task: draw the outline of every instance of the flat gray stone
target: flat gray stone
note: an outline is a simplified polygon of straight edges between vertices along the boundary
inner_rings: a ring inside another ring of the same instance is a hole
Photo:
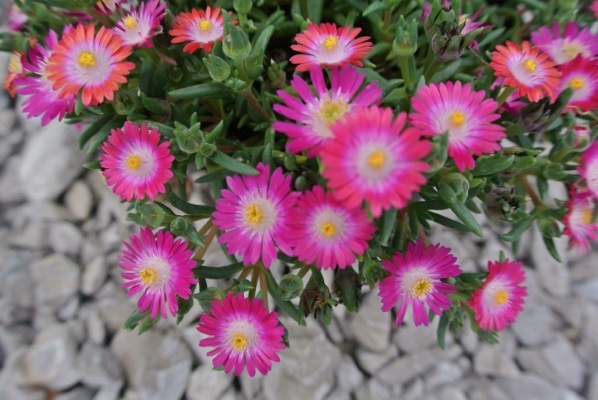
[[[358,314],[356,314],[350,324],[349,332],[357,341],[362,346],[371,351],[378,352],[383,352],[388,348],[392,324],[390,312],[381,312],[382,306],[378,295],[373,292],[365,295]]]
[[[497,380],[497,384],[504,393],[508,395],[510,399],[543,400],[563,400],[567,398],[569,392],[567,390],[557,387],[549,381],[531,374],[523,374],[516,378],[501,379]]]
[[[104,283],[106,279],[108,271],[108,265],[104,256],[100,255],[94,258],[88,263],[84,267],[81,284],[81,292],[85,295],[90,296],[96,293]]]
[[[49,231],[49,240],[52,250],[56,253],[64,254],[75,258],[79,253],[84,239],[80,230],[74,225],[68,222],[59,222],[51,225]]]
[[[196,368],[191,374],[186,392],[186,396],[188,400],[219,400],[222,398],[222,394],[230,387],[234,374],[226,374],[222,371],[214,371],[211,366],[206,365]]]
[[[571,281],[568,266],[568,257],[567,252],[568,240],[566,236],[558,238],[554,238],[554,242],[563,262],[560,263],[552,258],[545,246],[542,237],[536,227],[534,230],[531,256],[537,271],[537,275],[540,282],[545,291],[554,296],[563,297],[569,295],[571,288]]]
[[[529,298],[524,305],[524,310],[518,316],[516,322],[513,323],[511,327],[518,340],[527,346],[537,346],[541,344],[546,343],[553,339],[555,335],[555,329],[558,325],[558,321],[551,309],[545,305]]]
[[[124,382],[124,374],[121,365],[115,356],[106,348],[90,342],[86,342],[83,346],[78,356],[77,362],[78,368],[81,374],[81,379],[84,384],[93,388],[98,388],[116,386],[121,386]]]
[[[87,219],[91,212],[93,205],[93,195],[88,185],[82,180],[78,180],[72,185],[66,193],[64,199],[67,208],[75,220],[80,221]]]
[[[29,270],[34,284],[34,293],[35,303],[38,309],[43,309],[56,310],[65,304],[78,291],[80,270],[79,266],[67,257],[59,254],[54,254],[46,257],[35,262],[31,265]]]

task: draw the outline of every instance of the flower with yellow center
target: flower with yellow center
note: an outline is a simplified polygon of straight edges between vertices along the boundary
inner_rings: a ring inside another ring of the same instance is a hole
[[[131,15],[130,15],[126,17],[123,22],[125,26],[128,30],[133,30],[137,28],[138,26],[137,20]]]
[[[212,27],[212,24],[210,20],[208,19],[203,19],[198,23],[198,27],[200,31],[205,32],[209,31]]]
[[[505,290],[500,290],[494,295],[494,299],[497,304],[500,305],[501,305],[507,302],[509,298],[509,295],[507,291]]]
[[[450,123],[455,127],[461,127],[466,121],[466,117],[464,113],[458,110],[452,113],[450,117]]]
[[[422,300],[426,299],[427,295],[432,289],[432,283],[430,279],[425,277],[423,277],[416,280],[412,287],[411,292],[412,295]]]
[[[336,232],[336,225],[329,221],[327,221],[321,224],[321,232],[324,236],[329,237],[329,238],[334,236]]]
[[[582,78],[576,78],[569,80],[568,85],[575,90],[578,90],[584,87],[585,83],[584,79]]]
[[[157,282],[158,278],[158,273],[156,269],[150,266],[150,267],[143,268],[143,269],[139,271],[139,276],[141,280],[144,285],[153,285]]]
[[[86,68],[90,68],[95,66],[96,64],[96,58],[94,54],[90,51],[86,50],[86,51],[81,52],[78,57],[78,63],[81,67]]]
[[[19,53],[13,52],[15,53],[12,53],[9,59],[8,71],[12,73],[19,74],[23,72],[23,70],[21,60],[21,56]]]
[[[383,151],[379,150],[373,152],[368,158],[367,162],[372,168],[379,169],[383,167],[385,163],[386,159],[386,157]]]
[[[324,41],[322,45],[325,50],[330,51],[334,50],[338,45],[338,37],[333,35],[329,35]]]
[[[538,66],[536,61],[533,59],[529,58],[529,59],[524,60],[522,64],[524,69],[528,71],[529,72],[534,72],[536,71]]]
[[[126,167],[132,171],[137,171],[141,167],[142,161],[140,157],[136,155],[130,155],[126,160]]]
[[[563,51],[568,61],[575,59],[579,54],[586,56],[584,53],[584,49],[582,45],[575,41],[571,42],[567,41],[563,44]]]
[[[332,126],[335,122],[342,118],[348,111],[348,106],[347,102],[341,99],[332,100],[326,99],[320,105],[320,109],[318,114],[321,120],[325,122],[328,127]]]
[[[587,208],[579,212],[579,224],[584,225],[589,225],[593,223],[594,215],[593,209],[589,208]]]
[[[247,335],[246,335],[242,333],[235,333],[231,339],[231,343],[234,349],[237,350],[244,350],[248,347],[249,343]]]
[[[249,204],[245,209],[245,217],[246,219],[251,225],[256,226],[262,222],[264,215],[262,208],[259,205],[255,204]]]

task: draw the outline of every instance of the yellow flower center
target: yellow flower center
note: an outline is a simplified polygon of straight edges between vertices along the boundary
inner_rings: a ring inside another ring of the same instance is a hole
[[[247,348],[248,346],[248,339],[246,335],[242,333],[235,333],[232,338],[231,343],[232,341],[232,345],[235,350],[243,350]]]
[[[329,126],[333,125],[336,121],[340,119],[345,115],[348,110],[348,106],[346,102],[340,99],[332,101],[333,100],[326,100],[321,103],[320,108],[319,115],[322,120]]]
[[[583,78],[574,78],[569,81],[569,86],[575,90],[581,89],[584,86],[585,82]]]
[[[500,290],[495,294],[494,299],[497,304],[501,305],[508,301],[509,295],[506,290]]]
[[[137,28],[138,24],[136,19],[131,15],[125,18],[123,22],[127,29],[132,30],[136,28]]]
[[[126,162],[126,165],[129,169],[133,171],[137,171],[141,166],[142,161],[140,157],[136,155],[131,155],[127,158]]]
[[[583,53],[584,49],[579,43],[575,42],[566,42],[563,46],[563,51],[565,54],[568,60],[572,60],[576,57],[581,53]]]
[[[84,51],[80,53],[78,58],[78,62],[81,67],[87,68],[94,67],[96,64],[96,58],[94,54],[92,52],[88,51]]]
[[[523,62],[523,66],[527,71],[532,72],[536,71],[537,67],[537,64],[535,60],[531,59],[527,59]]]
[[[581,225],[588,225],[592,224],[593,220],[594,214],[592,209],[589,208],[584,210],[579,213],[580,215],[579,220]]]
[[[385,161],[385,155],[383,151],[379,150],[372,153],[367,160],[369,165],[374,168],[380,168],[384,165]]]
[[[209,19],[202,19],[198,24],[200,31],[205,32],[211,29],[212,25]]]
[[[332,222],[326,221],[321,226],[321,232],[324,236],[329,237],[331,237],[335,235],[336,231],[336,227]]]
[[[466,119],[466,118],[463,112],[459,111],[456,111],[451,114],[450,119],[451,124],[456,127],[460,127],[461,126],[465,123]]]
[[[12,53],[9,59],[9,64],[8,68],[9,72],[14,73],[22,73],[22,69],[21,56],[19,53]]]
[[[151,285],[155,284],[158,279],[158,274],[155,268],[151,267],[147,267],[139,271],[139,275],[143,284],[146,285]]]
[[[245,210],[245,216],[248,222],[255,226],[256,225],[257,225],[263,220],[264,216],[263,211],[261,207],[255,204],[250,204],[252,205],[247,206]]]
[[[411,290],[411,294],[421,300],[425,299],[427,295],[432,289],[432,284],[429,278],[419,278],[414,284]]]
[[[324,40],[323,45],[324,49],[328,50],[329,51],[334,50],[338,45],[338,37],[336,36],[330,35]]]

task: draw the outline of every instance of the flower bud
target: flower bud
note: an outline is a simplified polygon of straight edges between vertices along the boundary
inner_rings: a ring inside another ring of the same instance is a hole
[[[512,190],[508,190],[503,188],[495,188],[489,193],[487,195],[484,202],[484,206],[490,216],[494,217],[501,220],[512,221],[517,220],[519,217],[520,205],[527,200],[524,196],[515,195]]]
[[[279,286],[280,295],[282,299],[288,301],[300,296],[303,291],[303,283],[302,278],[296,275],[292,274],[287,274],[282,277],[280,281]]]
[[[402,14],[401,15],[398,22],[397,29],[393,43],[393,49],[396,54],[401,57],[408,57],[414,55],[417,49],[418,30],[416,21],[413,19],[407,24]]]
[[[170,224],[170,228],[169,228],[172,234],[176,236],[181,236],[185,235],[188,231],[190,226],[189,222],[184,218],[182,217],[176,217]]]
[[[458,200],[463,203],[467,200],[469,189],[469,182],[462,174],[455,172],[447,175],[440,181],[439,186],[449,186],[453,191],[457,197]]]

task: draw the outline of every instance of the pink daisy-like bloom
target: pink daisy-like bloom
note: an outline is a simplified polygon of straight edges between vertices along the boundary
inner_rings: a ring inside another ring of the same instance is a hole
[[[40,44],[35,45],[28,51],[28,57],[22,60],[24,71],[35,75],[25,76],[16,80],[15,83],[18,87],[16,92],[25,97],[23,104],[23,109],[29,118],[41,116],[41,125],[44,126],[57,117],[59,121],[64,118],[65,114],[72,112],[75,104],[75,96],[73,95],[62,98],[59,95],[59,91],[53,89],[53,84],[48,78],[48,74],[46,69],[53,47],[58,41],[56,33],[50,29],[46,38],[46,48]]]
[[[472,294],[472,299],[467,303],[474,310],[475,320],[481,329],[487,331],[502,330],[511,323],[515,321],[518,313],[523,310],[523,305],[524,299],[527,294],[526,287],[521,285],[525,279],[525,274],[521,262],[515,262],[507,259],[503,262],[496,261],[488,263],[488,274],[482,286]]]
[[[219,238],[218,243],[226,245],[230,255],[235,254],[242,257],[244,265],[257,264],[260,260],[267,269],[277,257],[277,247],[286,254],[292,255],[292,250],[287,237],[289,231],[290,213],[299,194],[291,191],[291,176],[284,176],[281,168],[277,168],[270,176],[270,166],[260,163],[256,168],[260,174],[253,176],[242,176],[236,175],[226,178],[228,188],[221,191],[222,197],[216,203],[216,210],[213,214],[213,224],[224,232]]]
[[[323,143],[320,154],[324,170],[321,174],[328,180],[327,187],[333,190],[334,197],[350,208],[359,208],[364,200],[368,203],[372,213],[376,218],[385,210],[393,206],[397,208],[405,207],[413,192],[417,191],[426,181],[423,173],[429,169],[429,164],[422,160],[432,149],[429,140],[420,140],[420,134],[414,129],[403,130],[408,116],[402,111],[394,121],[391,109],[372,106],[368,108],[359,108],[331,127],[334,137]]]
[[[531,47],[529,41],[524,41],[521,46],[513,42],[507,41],[506,46],[500,45],[496,46],[496,51],[492,52],[492,61],[490,65],[494,70],[494,75],[498,77],[504,77],[504,84],[508,86],[516,88],[519,96],[527,96],[530,101],[536,102],[541,98],[548,96],[552,96],[554,88],[558,86],[559,82],[558,78],[560,74],[555,67],[556,64],[551,60],[547,54],[540,52],[539,48],[535,47]]]
[[[587,27],[580,30],[576,22],[572,22],[568,23],[561,35],[561,29],[558,22],[553,22],[551,29],[545,25],[538,30],[531,33],[531,42],[542,51],[550,56],[551,59],[558,64],[563,64],[573,60],[579,55],[585,58],[593,58],[598,56],[598,36],[591,33]]]
[[[120,266],[124,271],[122,275],[125,281],[122,286],[127,289],[130,297],[141,293],[138,303],[139,311],[143,312],[149,309],[152,319],[159,314],[166,319],[168,310],[173,317],[177,315],[178,307],[177,296],[187,300],[191,294],[191,286],[197,282],[192,271],[196,264],[192,257],[193,252],[189,250],[187,242],[181,239],[176,240],[170,232],[160,230],[155,236],[150,228],[143,228],[139,233],[130,237],[129,242],[124,242],[124,248],[119,256]]]
[[[183,49],[184,52],[193,53],[200,47],[206,52],[210,52],[215,42],[222,40],[224,29],[224,23],[220,8],[213,8],[207,7],[205,11],[203,10],[192,9],[191,12],[184,12],[175,17],[176,22],[173,25],[169,33],[173,38],[171,42],[174,44],[184,42],[188,42]]]
[[[362,255],[368,247],[368,243],[376,229],[372,222],[368,219],[365,211],[361,209],[347,209],[343,204],[338,202],[330,192],[325,193],[322,187],[316,185],[312,190],[304,192],[297,202],[296,206],[291,215],[291,224],[289,236],[292,242],[294,253],[299,260],[323,269],[333,268],[337,267],[343,269],[354,263],[356,259],[355,254]]]
[[[170,141],[160,142],[161,137],[156,128],[150,130],[146,124],[137,125],[126,121],[122,129],[114,129],[102,146],[102,153],[100,157],[100,163],[109,186],[113,186],[113,191],[124,200],[143,199],[147,196],[150,200],[154,199],[158,193],[165,193],[165,183],[174,175],[170,169],[174,158],[169,149]]]
[[[15,4],[13,3],[10,8],[8,12],[8,18],[7,25],[9,29],[15,31],[19,31],[23,29],[24,25],[29,19],[27,15]]]
[[[47,66],[48,78],[53,82],[53,88],[60,91],[60,97],[69,97],[82,91],[82,101],[84,105],[97,105],[106,100],[112,101],[119,84],[128,82],[126,77],[135,67],[135,63],[123,61],[131,54],[131,47],[123,45],[122,41],[112,30],[102,26],[96,35],[93,25],[79,25],[75,28],[65,29],[61,40],[54,47]]]
[[[450,82],[422,86],[411,100],[413,111],[410,115],[410,121],[422,136],[440,135],[448,131],[448,154],[454,161],[458,169],[462,172],[468,168],[473,170],[475,163],[472,155],[490,154],[499,151],[501,147],[498,142],[505,137],[504,128],[492,122],[500,118],[496,111],[499,103],[492,99],[484,99],[487,94],[483,91],[472,91],[469,83],[463,85],[458,81],[454,83]]]
[[[296,71],[306,71],[315,66],[325,67],[326,66],[341,66],[347,64],[352,64],[358,66],[363,66],[362,60],[366,57],[373,47],[367,36],[357,38],[357,35],[361,32],[361,28],[339,27],[332,23],[323,23],[319,25],[312,24],[304,31],[295,36],[295,40],[298,44],[292,45],[291,48],[301,54],[295,55],[290,58],[290,63],[297,64]]]
[[[563,217],[563,222],[565,226],[564,233],[570,238],[569,249],[578,249],[584,254],[589,252],[591,245],[590,241],[598,239],[598,222],[595,221],[594,214],[596,203],[590,192],[586,190],[578,190],[575,186],[571,186],[570,191],[570,199],[567,203],[567,214]]]
[[[366,75],[358,72],[356,68],[346,65],[341,68],[332,68],[330,90],[326,85],[322,69],[318,67],[311,67],[310,72],[311,80],[315,90],[315,95],[304,80],[296,74],[290,84],[298,92],[298,98],[282,90],[277,92],[285,104],[274,104],[274,111],[296,122],[296,123],[278,121],[273,124],[274,129],[287,135],[290,139],[287,143],[287,148],[293,155],[307,149],[309,157],[317,156],[322,143],[333,136],[331,126],[356,107],[366,107],[380,102],[383,92],[374,81],[360,91]]]
[[[558,93],[555,93],[555,98],[561,92],[570,87],[574,90],[573,94],[567,105],[563,111],[565,113],[570,110],[592,111],[598,109],[598,60],[590,60],[579,56],[573,60],[560,66],[559,69],[562,74],[560,78],[560,87]]]
[[[283,341],[284,327],[278,323],[278,312],[268,312],[262,301],[256,298],[249,300],[240,293],[235,296],[230,291],[227,296],[221,300],[213,300],[209,314],[205,313],[201,315],[197,330],[208,336],[199,342],[199,346],[213,348],[206,355],[215,357],[212,362],[215,368],[223,366],[225,373],[234,372],[238,377],[246,366],[248,375],[253,377],[258,370],[264,376],[272,369],[272,362],[280,362],[278,354],[285,346]]]
[[[456,264],[457,258],[450,253],[450,249],[437,244],[425,248],[421,240],[416,243],[409,243],[404,254],[398,252],[393,256],[392,261],[383,260],[382,265],[391,274],[380,282],[378,295],[382,298],[382,312],[388,312],[398,304],[398,310],[395,322],[397,326],[401,325],[408,308],[412,307],[415,326],[423,325],[428,326],[429,322],[428,312],[426,306],[436,314],[440,315],[451,307],[451,301],[448,295],[455,292],[455,286],[442,281],[444,279],[461,275],[460,267]]]
[[[133,11],[129,14],[117,22],[114,30],[118,36],[122,39],[125,45],[132,46],[139,46],[152,47],[152,43],[151,39],[162,32],[161,22],[167,13],[165,11],[166,5],[162,0],[150,0],[140,4],[138,11]]]
[[[579,173],[585,180],[588,188],[593,194],[596,199],[598,199],[598,140],[594,140],[590,146],[582,153],[581,158],[581,165],[578,169]]]

